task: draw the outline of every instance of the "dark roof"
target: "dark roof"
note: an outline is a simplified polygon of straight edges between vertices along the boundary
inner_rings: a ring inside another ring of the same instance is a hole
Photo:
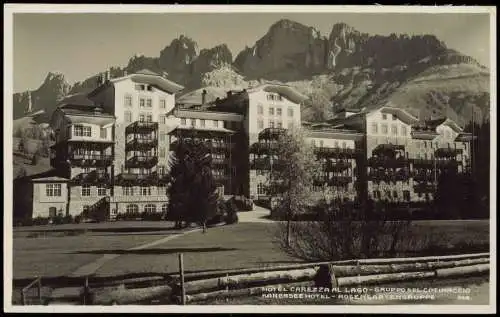
[[[160,74],[154,72],[148,69],[142,69],[133,73],[136,74],[142,74],[147,75],[160,76]]]
[[[61,172],[56,169],[52,169],[41,173],[29,175],[22,177],[14,179],[15,182],[28,182],[33,180],[34,179],[44,178],[57,177],[62,177]]]
[[[218,98],[224,98],[227,94],[223,88],[211,87],[205,87],[192,91],[191,91],[177,98],[176,103],[180,104],[189,105],[202,105],[202,95],[205,90],[206,92],[205,103],[209,103],[213,102]]]
[[[75,94],[67,96],[62,100],[58,103],[60,107],[69,106],[79,106],[94,107],[96,106],[95,102],[88,98],[87,94],[85,93],[77,93],[79,94]]]
[[[423,123],[428,127],[434,129],[436,128],[447,120],[448,119],[446,117],[438,118],[438,119],[427,120]]]

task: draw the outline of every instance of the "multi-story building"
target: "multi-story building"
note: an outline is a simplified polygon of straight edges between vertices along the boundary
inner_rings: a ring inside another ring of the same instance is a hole
[[[322,167],[320,174],[314,181],[314,191],[323,196],[346,199],[368,199],[398,201],[420,201],[431,200],[440,172],[445,169],[464,172],[470,163],[470,136],[450,119],[420,120],[405,110],[385,105],[368,110],[343,109],[329,122],[314,124],[301,122],[301,107],[307,98],[289,86],[270,83],[239,91],[229,91],[224,95],[217,89],[199,89],[175,99],[175,95],[184,88],[151,71],[145,70],[117,78],[109,78],[109,71],[90,94],[71,96],[63,101],[53,115],[51,125],[55,133],[56,143],[53,147],[51,162],[58,175],[33,180],[33,216],[48,216],[57,213],[77,215],[86,209],[99,210],[113,218],[120,212],[166,212],[169,160],[180,138],[194,138],[207,141],[211,150],[213,174],[222,195],[242,195],[255,199],[269,198],[268,188],[270,171],[277,164],[281,164],[274,152],[279,134],[289,128],[302,127]]]

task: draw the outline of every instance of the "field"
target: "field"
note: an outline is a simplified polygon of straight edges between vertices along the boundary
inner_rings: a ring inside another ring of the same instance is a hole
[[[177,253],[184,253],[185,271],[214,271],[218,270],[269,266],[302,262],[302,260],[294,258],[282,251],[276,241],[276,223],[242,223],[211,228],[204,234],[200,231],[195,231],[169,239],[165,238],[182,232],[173,229],[170,222],[122,222],[91,224],[79,224],[14,228],[13,236],[13,271],[14,279],[31,278],[38,275],[55,277],[71,275],[83,267],[99,261],[100,265],[96,265],[93,273],[98,276],[110,276],[135,273],[178,273]],[[419,221],[414,223],[412,231],[427,236],[432,232],[440,232],[438,243],[447,245],[450,250],[455,246],[479,246],[483,250],[489,245],[489,221]]]

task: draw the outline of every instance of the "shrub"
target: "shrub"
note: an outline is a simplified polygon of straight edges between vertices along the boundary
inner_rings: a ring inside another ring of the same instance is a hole
[[[32,225],[47,225],[49,222],[49,218],[47,217],[35,217],[37,218],[33,218],[31,222]]]
[[[239,211],[252,211],[253,209],[253,201],[243,196],[234,196],[229,200],[233,201],[235,205]]]
[[[162,213],[154,212],[143,212],[139,217],[143,219],[141,220],[148,221],[158,221],[162,220]]]
[[[236,205],[233,200],[228,200],[226,204],[226,216],[225,214],[224,220],[226,223],[227,224],[233,224],[238,222],[238,218],[237,213],[238,209]]]
[[[39,154],[35,153],[32,158],[31,163],[33,165],[37,165],[38,163],[38,155]]]
[[[238,217],[237,213],[230,213],[226,215],[225,219],[225,223],[228,224],[234,224],[238,222]]]

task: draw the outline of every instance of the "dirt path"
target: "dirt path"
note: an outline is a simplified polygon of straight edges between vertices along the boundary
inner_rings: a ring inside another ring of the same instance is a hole
[[[243,223],[266,223],[273,222],[272,220],[268,219],[268,216],[270,216],[270,210],[256,205],[254,205],[254,211],[238,212],[238,222]]]
[[[93,274],[101,267],[106,263],[120,256],[119,254],[107,254],[92,262],[80,267],[75,271],[68,276],[74,277],[87,276]],[[172,235],[141,245],[127,249],[128,251],[145,249],[161,244],[192,232],[197,232],[203,229],[200,228],[195,229],[191,230],[178,234]]]

